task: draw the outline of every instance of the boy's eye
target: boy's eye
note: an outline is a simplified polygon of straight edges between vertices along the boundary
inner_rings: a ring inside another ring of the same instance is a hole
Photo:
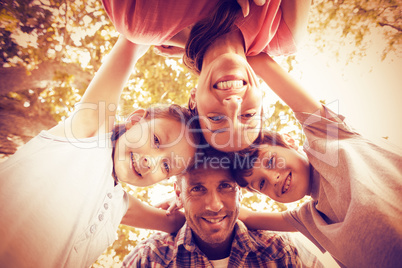
[[[160,142],[157,136],[155,134],[154,136],[154,143],[157,148],[159,148],[160,144]]]
[[[265,184],[265,179],[262,179],[259,184],[259,190],[261,191]]]
[[[219,115],[217,116],[213,116],[207,117],[212,121],[217,122],[223,120],[224,118],[224,116],[223,115]]]
[[[275,155],[271,156],[273,157],[269,157],[271,158],[266,162],[265,167],[265,168],[269,169],[273,169],[275,165]]]

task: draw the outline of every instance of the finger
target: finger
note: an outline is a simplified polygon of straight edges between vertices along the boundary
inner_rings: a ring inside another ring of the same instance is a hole
[[[258,6],[263,6],[266,2],[266,0],[254,0],[254,3]]]
[[[237,0],[237,1],[240,6],[242,10],[243,16],[246,17],[249,13],[249,0]]]

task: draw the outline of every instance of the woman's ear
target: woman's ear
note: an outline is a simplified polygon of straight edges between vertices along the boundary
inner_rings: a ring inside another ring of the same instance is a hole
[[[288,134],[282,134],[282,136],[288,145],[292,148],[296,150],[298,150],[299,149],[297,145],[296,144],[295,140]]]
[[[130,115],[126,120],[125,125],[127,130],[131,128],[134,124],[138,123],[141,119],[145,118],[147,114],[147,111],[144,109],[137,109],[137,110],[130,114]]]
[[[190,95],[189,107],[192,111],[193,110],[196,108],[196,99],[195,101],[196,91],[198,89],[194,88],[192,90],[191,88]]]

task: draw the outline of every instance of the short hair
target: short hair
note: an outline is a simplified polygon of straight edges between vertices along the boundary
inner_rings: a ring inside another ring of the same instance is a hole
[[[217,150],[213,148],[208,148],[208,150],[201,150],[196,153],[195,158],[196,159],[186,170],[186,171],[176,176],[176,182],[181,188],[181,184],[183,177],[187,176],[191,176],[191,174],[196,174],[196,173],[211,169],[214,170],[223,170],[227,171],[230,177],[234,180],[231,173],[231,167],[230,162],[228,165],[224,165],[220,164],[215,161],[217,159],[221,159],[225,158],[231,160],[228,154]]]
[[[290,145],[287,143],[281,134],[266,129],[262,129],[261,133],[253,143],[247,148],[241,151],[235,153],[231,153],[231,167],[230,171],[232,176],[238,184],[239,186],[247,188],[249,190],[253,190],[249,186],[245,178],[252,175],[254,165],[258,158],[262,148],[269,146],[281,146],[288,149],[291,149]]]

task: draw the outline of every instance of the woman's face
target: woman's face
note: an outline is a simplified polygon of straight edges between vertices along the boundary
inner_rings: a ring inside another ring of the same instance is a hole
[[[251,67],[244,58],[236,54],[231,53],[227,53],[219,56],[207,65],[204,64],[200,74],[198,87],[195,94],[192,98],[196,103],[197,108],[200,119],[200,123],[204,136],[208,143],[216,149],[225,152],[238,151],[247,147],[256,139],[261,128],[262,93],[259,87],[258,79]]]

